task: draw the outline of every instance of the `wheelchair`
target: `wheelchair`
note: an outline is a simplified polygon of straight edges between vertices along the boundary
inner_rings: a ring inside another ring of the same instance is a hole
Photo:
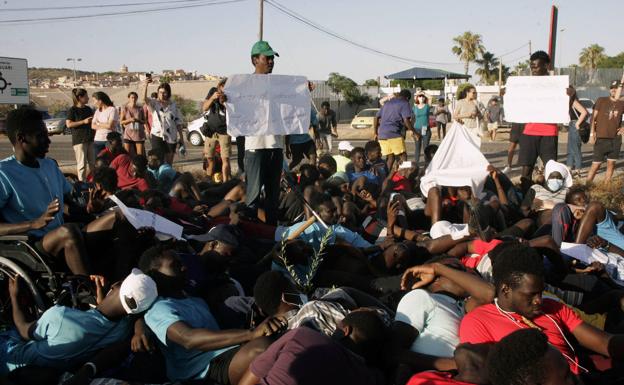
[[[22,277],[22,284],[21,290],[29,295],[21,296],[19,300],[22,308],[35,320],[49,308],[55,305],[61,305],[85,310],[95,305],[95,291],[89,277],[72,275],[68,272],[58,271],[51,260],[41,253],[28,242],[28,236],[12,235],[10,236],[0,236],[0,328],[9,327],[13,324],[12,317],[11,301],[8,290],[8,281],[18,275]]]

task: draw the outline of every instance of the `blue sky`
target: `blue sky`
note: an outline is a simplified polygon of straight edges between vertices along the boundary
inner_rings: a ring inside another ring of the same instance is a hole
[[[258,0],[248,0],[237,3],[136,15],[93,18],[67,22],[42,22],[10,25],[0,23],[0,56],[28,58],[30,67],[70,67],[67,57],[81,57],[80,69],[101,71],[116,70],[125,63],[131,71],[154,71],[182,68],[187,70],[224,75],[250,72],[249,51],[258,34]],[[422,65],[461,72],[464,67],[451,52],[452,38],[468,30],[482,34],[485,48],[499,55],[532,41],[533,50],[547,49],[551,1],[542,0],[510,1],[444,1],[426,2],[411,0],[278,0],[281,4],[327,28],[358,42],[396,55],[424,61],[450,63],[441,65]],[[407,63],[367,52],[325,35],[265,5],[265,38],[281,56],[276,60],[275,73],[305,75],[312,79],[326,79],[329,72],[339,72],[359,82],[408,68],[417,64]],[[624,50],[621,37],[608,26],[622,26],[622,0],[600,1],[600,6],[589,7],[586,1],[566,0],[559,3],[559,29],[566,28],[560,37],[558,58],[566,65],[577,63],[580,49],[595,42],[605,47],[607,54],[614,55]],[[0,20],[89,14],[147,7],[90,9],[55,11],[5,12],[6,8],[125,3],[124,0],[0,0]],[[504,57],[503,62],[510,66],[528,57],[528,46]],[[125,2],[142,2],[150,0],[125,0]]]

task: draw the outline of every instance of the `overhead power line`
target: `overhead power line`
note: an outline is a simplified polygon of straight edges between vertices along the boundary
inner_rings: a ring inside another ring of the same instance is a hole
[[[26,11],[30,12],[37,11],[72,10],[100,8],[121,7],[131,7],[149,5],[165,4],[188,3],[199,2],[203,0],[175,0],[173,1],[157,1],[147,2],[131,3],[109,4],[78,5],[68,6],[40,7],[11,8],[0,8],[0,13],[5,12],[22,12]]]
[[[458,62],[432,62],[414,59],[397,55],[374,48],[355,41],[349,38],[332,31],[325,27],[289,9],[273,0],[265,0],[265,2],[280,12],[300,22],[305,24],[314,29],[334,38],[370,52],[404,62],[408,63],[437,65],[458,65],[463,64]]]
[[[118,16],[140,14],[158,12],[170,10],[174,10],[185,9],[218,5],[242,2],[247,0],[219,0],[217,1],[213,1],[205,2],[203,1],[199,4],[181,5],[177,6],[154,8],[117,12],[113,12],[70,16],[48,17],[37,18],[19,19],[0,20],[0,24],[12,24],[48,21],[66,21],[90,18],[104,17],[109,16]]]
[[[516,48],[501,55],[498,56],[501,58],[508,55],[512,53],[514,53],[525,47],[526,47],[531,43],[527,42],[521,46]]]

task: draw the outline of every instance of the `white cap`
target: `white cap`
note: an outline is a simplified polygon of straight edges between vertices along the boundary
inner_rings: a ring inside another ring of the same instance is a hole
[[[410,161],[403,161],[399,166],[399,170],[402,169],[411,169],[412,167],[412,162]]]
[[[141,270],[134,268],[128,276],[124,280],[121,285],[119,292],[121,303],[123,307],[128,314],[139,314],[149,309],[152,304],[156,299],[158,295],[156,284],[152,278],[142,272]],[[131,299],[135,302],[136,306],[135,308],[130,308],[127,299]]]
[[[349,141],[340,141],[338,145],[339,152],[340,151],[352,151],[354,148]]]
[[[432,239],[436,239],[446,235],[451,235],[452,240],[459,240],[465,236],[469,235],[468,224],[453,224],[448,221],[443,220],[437,222],[432,225],[429,232]]]

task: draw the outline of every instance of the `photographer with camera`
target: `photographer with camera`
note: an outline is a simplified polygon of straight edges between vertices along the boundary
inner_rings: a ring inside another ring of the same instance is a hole
[[[226,111],[225,104],[226,98],[223,90],[227,79],[223,78],[216,87],[211,88],[202,106],[202,110],[206,112],[205,116],[205,122],[202,127],[201,130],[205,138],[204,147],[204,155],[207,160],[206,176],[212,178],[214,171],[216,146],[219,142],[222,165],[222,181],[226,182],[231,179],[230,155],[231,153],[231,137],[227,134],[226,121]]]

